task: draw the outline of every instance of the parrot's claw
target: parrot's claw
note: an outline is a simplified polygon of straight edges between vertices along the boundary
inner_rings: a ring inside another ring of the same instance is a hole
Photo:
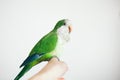
[[[53,58],[57,58],[59,62],[60,60],[57,56],[53,56],[47,61],[49,61]]]

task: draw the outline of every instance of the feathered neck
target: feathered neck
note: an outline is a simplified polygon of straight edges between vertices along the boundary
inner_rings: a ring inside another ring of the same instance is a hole
[[[62,45],[63,44],[69,41],[70,40],[70,36],[68,28],[64,26],[60,27],[57,31],[57,33],[59,37],[62,41]]]

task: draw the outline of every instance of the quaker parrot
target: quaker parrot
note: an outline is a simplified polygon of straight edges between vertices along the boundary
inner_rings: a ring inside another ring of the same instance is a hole
[[[29,55],[25,60],[20,66],[21,67],[19,68],[24,67],[21,71],[15,78],[14,80],[18,80],[27,72],[34,66],[43,61],[48,61],[53,57],[58,55],[59,48],[65,43],[69,41],[70,38],[71,26],[70,20],[66,19],[61,19],[63,20],[58,21],[52,31],[51,31],[41,39],[38,41],[38,43],[34,46]]]

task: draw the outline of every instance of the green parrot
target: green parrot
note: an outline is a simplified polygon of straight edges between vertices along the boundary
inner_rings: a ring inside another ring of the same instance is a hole
[[[29,55],[25,60],[20,66],[21,67],[19,68],[24,67],[21,71],[15,78],[14,80],[18,80],[27,72],[34,66],[43,61],[48,61],[53,57],[57,56],[58,58],[57,54],[58,55],[59,48],[65,43],[69,41],[70,37],[71,28],[71,24],[69,20],[67,19],[63,19],[59,21],[58,21],[56,25],[55,26],[52,31],[51,31],[40,40],[38,42],[33,48],[30,53]]]

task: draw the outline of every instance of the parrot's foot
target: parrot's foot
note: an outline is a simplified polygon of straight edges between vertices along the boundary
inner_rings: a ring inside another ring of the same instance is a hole
[[[60,60],[57,56],[53,56],[47,61],[49,61],[53,58],[57,58],[59,62]]]

